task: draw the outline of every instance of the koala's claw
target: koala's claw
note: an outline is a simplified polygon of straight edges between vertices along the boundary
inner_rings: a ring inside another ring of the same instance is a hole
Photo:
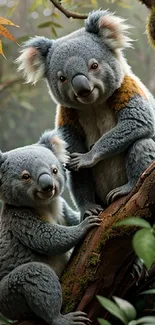
[[[63,316],[67,319],[68,323],[66,324],[71,325],[82,325],[91,324],[92,322],[87,316],[87,314],[83,312],[79,311],[71,313],[70,313],[66,315]]]
[[[102,221],[102,219],[98,216],[90,215],[92,216],[88,216],[82,223],[82,225],[86,231],[93,227],[97,226],[101,226],[100,225]]]
[[[125,195],[129,194],[133,187],[133,185],[129,183],[128,183],[124,185],[116,188],[111,191],[110,191],[106,197],[107,204],[110,205],[115,200],[120,197]]]
[[[70,170],[79,171],[80,168],[89,168],[93,167],[94,163],[94,161],[92,155],[91,156],[90,152],[86,152],[88,153],[74,153],[70,154],[70,156],[71,160],[69,161],[67,165],[69,169]]]
[[[103,207],[99,206],[101,205],[97,205],[87,210],[86,211],[84,215],[84,219],[89,216],[92,215],[98,215],[104,210]]]

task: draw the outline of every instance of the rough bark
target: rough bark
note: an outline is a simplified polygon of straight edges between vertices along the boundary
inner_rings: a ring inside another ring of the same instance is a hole
[[[91,231],[80,245],[76,248],[68,266],[65,271],[61,279],[63,292],[63,311],[67,312],[75,310],[82,310],[88,313],[93,325],[98,325],[97,318],[100,317],[110,320],[111,315],[101,307],[96,298],[96,295],[102,295],[110,298],[115,295],[128,300],[132,302],[136,300],[136,296],[140,291],[149,287],[155,280],[155,263],[151,268],[148,276],[145,270],[137,263],[137,259],[132,248],[132,236],[136,229],[135,227],[124,227],[118,228],[114,227],[115,222],[129,216],[142,217],[149,220],[151,223],[154,222],[155,202],[155,161],[142,175],[131,194],[118,200],[112,204],[101,214],[102,222],[100,227]],[[36,321],[25,322],[19,323],[23,325],[43,324],[42,321],[34,320]]]
[[[102,213],[101,217],[103,220],[101,226],[95,230],[91,231],[86,238],[82,245],[76,249],[74,255],[67,268],[62,278],[62,283],[64,302],[63,310],[66,312],[75,309],[86,311],[93,322],[93,325],[97,325],[97,317],[103,317],[109,320],[109,314],[101,308],[96,298],[96,295],[102,295],[110,298],[115,295],[127,299],[132,300],[139,288],[145,285],[151,281],[155,275],[154,266],[150,271],[151,278],[146,279],[146,272],[138,267],[140,272],[136,272],[137,266],[137,260],[132,248],[132,235],[136,229],[135,227],[128,227],[114,228],[115,222],[129,216],[143,217],[152,222],[154,217],[155,207],[155,162],[143,174],[131,194],[118,200],[111,205]]]

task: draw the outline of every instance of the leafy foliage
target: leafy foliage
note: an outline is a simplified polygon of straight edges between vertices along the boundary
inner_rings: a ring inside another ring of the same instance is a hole
[[[102,306],[107,310],[114,316],[122,321],[123,324],[128,325],[137,325],[139,324],[144,325],[148,325],[155,324],[155,317],[151,316],[147,316],[137,319],[136,320],[137,314],[136,310],[132,304],[125,300],[117,297],[113,297],[113,298],[115,302],[111,301],[111,300],[104,297],[97,296],[97,298]],[[111,323],[106,320],[102,319],[98,319],[99,324],[102,325],[112,325]]]
[[[127,218],[124,220],[120,221],[115,224],[116,228],[118,226],[138,226],[144,228],[142,229],[137,231],[136,233],[133,237],[133,247],[137,255],[143,262],[148,270],[149,270],[155,258],[155,225],[151,226],[148,221],[139,218],[133,217],[131,218]]]

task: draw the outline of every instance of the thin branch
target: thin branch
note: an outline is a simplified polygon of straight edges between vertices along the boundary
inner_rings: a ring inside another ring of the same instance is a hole
[[[147,6],[147,8],[151,9],[151,8],[155,6],[155,0],[138,0]]]
[[[1,93],[6,89],[10,87],[16,83],[22,82],[24,80],[20,77],[10,80],[4,81],[4,82],[0,84],[0,93]]]
[[[86,19],[88,16],[88,14],[82,14],[71,11],[70,11],[66,9],[56,0],[49,0],[56,8],[64,14],[67,18],[82,19]]]

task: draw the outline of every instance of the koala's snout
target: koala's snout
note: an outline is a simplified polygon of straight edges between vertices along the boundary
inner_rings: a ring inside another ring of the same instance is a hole
[[[72,80],[72,84],[75,95],[81,97],[85,97],[89,95],[91,91],[91,86],[90,88],[89,80],[82,74],[77,74],[79,75],[75,75]]]
[[[43,192],[48,192],[52,191],[54,186],[53,187],[53,182],[51,176],[49,174],[45,173],[43,174],[41,174],[38,179],[38,183]]]

